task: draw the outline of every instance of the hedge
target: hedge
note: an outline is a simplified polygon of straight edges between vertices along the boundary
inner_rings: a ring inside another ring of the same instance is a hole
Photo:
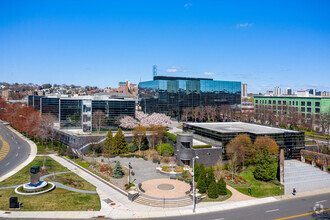
[[[121,153],[120,157],[126,157],[124,158],[131,157],[137,157],[142,158],[142,156],[138,154],[124,154],[126,155],[122,154]]]
[[[176,135],[169,132],[166,132],[166,137],[170,140],[171,140],[176,143],[177,141],[177,136]]]
[[[212,145],[195,145],[191,148],[196,149],[208,148],[212,148]]]

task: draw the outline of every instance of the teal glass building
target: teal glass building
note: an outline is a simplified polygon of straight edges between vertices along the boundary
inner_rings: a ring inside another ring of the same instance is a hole
[[[212,79],[204,78],[171,77],[165,76],[154,76],[153,81],[140,82],[139,85],[138,97],[141,110],[147,113],[154,113],[152,112],[164,113],[172,117],[180,118],[181,113],[183,108],[202,106],[218,106],[226,104],[233,105],[237,105],[241,103],[241,82],[227,81],[216,81]]]

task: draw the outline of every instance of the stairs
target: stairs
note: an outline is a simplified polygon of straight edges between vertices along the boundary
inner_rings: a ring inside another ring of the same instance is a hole
[[[192,199],[189,197],[181,199],[176,200],[170,199],[172,200],[164,199],[166,200],[158,199],[153,199],[142,196],[138,196],[134,201],[135,202],[143,205],[155,207],[165,208],[169,208],[182,207],[192,205]]]
[[[327,172],[325,172],[318,168],[308,164],[295,160],[286,160],[284,167],[284,179],[285,195],[291,194],[294,188],[296,189],[297,193],[302,192],[321,189],[330,187],[330,174]]]

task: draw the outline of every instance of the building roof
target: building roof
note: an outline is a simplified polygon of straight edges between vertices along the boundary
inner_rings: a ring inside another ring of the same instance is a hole
[[[185,123],[192,126],[210,130],[215,131],[221,133],[245,133],[264,134],[269,134],[290,133],[298,133],[298,131],[289,130],[285,129],[271,127],[254,124],[239,122],[221,122],[217,123]]]

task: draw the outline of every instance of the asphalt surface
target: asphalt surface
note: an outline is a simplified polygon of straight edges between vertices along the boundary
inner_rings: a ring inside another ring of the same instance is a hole
[[[10,148],[8,153],[5,158],[0,161],[0,176],[4,175],[12,170],[27,159],[30,153],[30,147],[28,143],[20,138],[14,133],[10,130],[4,125],[0,122],[0,137],[9,144]],[[3,144],[0,140],[1,147],[0,150],[2,148]]]

